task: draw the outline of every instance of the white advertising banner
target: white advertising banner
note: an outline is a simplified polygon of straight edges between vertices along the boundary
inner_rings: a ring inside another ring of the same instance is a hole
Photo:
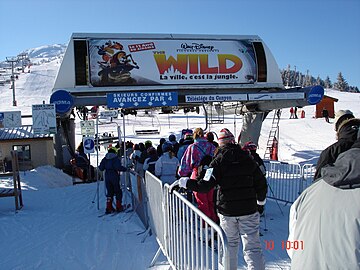
[[[235,83],[251,83],[257,80],[257,73],[254,49],[251,40],[144,40],[136,39],[132,40],[120,39],[107,40],[101,39],[91,39],[89,43],[90,75],[90,81],[93,86],[152,85],[226,84]]]

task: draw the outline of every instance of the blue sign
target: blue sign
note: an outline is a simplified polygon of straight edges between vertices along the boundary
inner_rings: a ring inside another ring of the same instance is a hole
[[[177,92],[119,92],[115,93],[107,93],[107,108],[140,108],[155,107],[174,106],[178,106],[178,96]]]
[[[94,151],[94,145],[95,147],[94,138],[92,137],[84,137],[83,140],[84,152],[87,153],[93,153]]]
[[[309,92],[307,96],[307,100],[310,105],[314,105],[320,102],[322,99],[324,95],[324,90],[322,86],[318,85],[313,87],[312,87]]]
[[[50,99],[50,103],[56,104],[55,105],[55,107],[56,113],[61,114],[65,114],[70,113],[74,103],[73,97],[72,96],[68,91],[64,90],[57,90],[51,95]]]

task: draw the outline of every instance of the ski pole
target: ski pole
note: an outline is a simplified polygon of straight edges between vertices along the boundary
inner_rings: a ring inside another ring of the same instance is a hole
[[[267,183],[270,190],[275,199],[279,209],[280,209],[281,214],[284,216],[284,214],[278,202],[278,199],[276,199],[275,195],[272,189],[270,184],[268,183]]]
[[[266,216],[265,209],[263,213],[264,215],[264,224],[265,226],[264,231],[267,231],[267,225],[266,220]]]
[[[92,203],[95,203],[95,199],[97,195],[97,190],[96,190],[93,198]]]

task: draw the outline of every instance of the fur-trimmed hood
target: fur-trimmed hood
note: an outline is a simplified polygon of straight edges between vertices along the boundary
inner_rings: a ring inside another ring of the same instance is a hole
[[[352,148],[346,151],[339,155],[334,164],[326,166],[322,170],[321,174],[324,181],[330,185],[344,189],[355,188],[360,188],[360,138],[355,141],[355,142]]]
[[[359,129],[360,123],[360,119],[358,118],[351,118],[353,119],[348,119],[342,122],[339,126],[337,133],[337,137],[338,139],[345,138],[352,138],[354,141],[357,137],[357,134]],[[354,126],[356,127],[358,128],[354,128]]]

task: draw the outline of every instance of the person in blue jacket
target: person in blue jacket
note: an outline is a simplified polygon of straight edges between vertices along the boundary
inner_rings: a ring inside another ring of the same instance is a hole
[[[122,191],[120,187],[120,177],[119,179],[120,172],[124,172],[127,171],[127,168],[121,165],[121,162],[119,158],[115,149],[113,148],[109,148],[107,153],[100,163],[99,168],[100,171],[105,171],[104,178],[105,176],[106,194],[107,199],[106,206],[106,213],[108,214],[115,211],[115,210],[112,204],[113,198],[115,194],[116,200],[116,211],[120,213],[123,209],[122,204]]]

